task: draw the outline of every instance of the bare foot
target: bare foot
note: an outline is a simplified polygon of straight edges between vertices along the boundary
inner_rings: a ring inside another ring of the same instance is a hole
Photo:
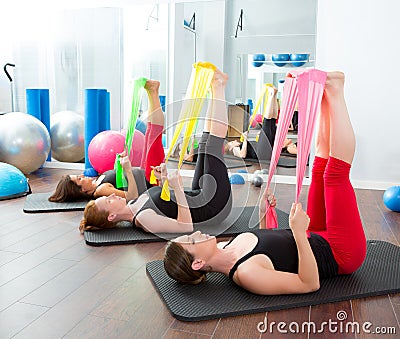
[[[343,91],[344,87],[345,76],[343,72],[339,72],[338,71],[334,72],[328,72],[326,81],[325,86],[325,90],[328,94],[332,95],[336,93],[338,91]]]
[[[156,80],[148,79],[150,80],[147,80],[145,85],[144,87],[147,91],[152,92],[158,92],[160,86],[160,82]]]
[[[268,92],[271,96],[275,96],[277,94],[278,90],[276,87],[272,86],[268,86],[268,89],[267,87]]]
[[[211,85],[214,87],[216,87],[220,86],[225,87],[226,84],[229,78],[229,76],[218,69],[216,69],[214,73],[214,74]]]

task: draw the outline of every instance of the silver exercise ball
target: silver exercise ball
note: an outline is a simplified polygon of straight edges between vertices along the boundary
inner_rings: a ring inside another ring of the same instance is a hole
[[[84,117],[75,112],[71,111],[62,111],[56,113],[51,116],[51,126],[50,131],[51,141],[52,157],[58,161],[67,162],[77,162],[84,159]]]
[[[19,112],[12,112],[0,116],[0,161],[10,164],[16,167],[25,174],[33,172],[42,166],[46,160],[50,151],[50,136],[44,124],[36,118],[28,114]]]

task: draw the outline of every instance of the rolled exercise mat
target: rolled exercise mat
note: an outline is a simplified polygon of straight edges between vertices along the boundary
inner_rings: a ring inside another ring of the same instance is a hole
[[[109,129],[110,125],[110,110],[109,105],[110,103],[108,91],[104,89],[85,89],[85,103],[84,107],[85,129],[85,169],[92,168],[92,167],[89,161],[88,152],[88,147],[93,137],[102,131]]]
[[[400,292],[400,247],[384,241],[369,240],[367,244],[367,256],[362,266],[355,272],[349,275],[343,275],[321,280],[320,289],[314,293],[270,296],[264,296],[253,294],[234,284],[231,280],[221,273],[208,273],[206,281],[198,285],[181,285],[167,275],[161,260],[153,261],[146,265],[147,274],[169,310],[176,319],[183,321],[198,321],[233,316],[257,313],[336,302],[354,299]]]
[[[105,89],[99,89],[98,96],[99,96],[98,101],[99,99],[99,132],[106,130],[110,130],[110,93]]]
[[[42,89],[30,88],[26,90],[26,99],[27,113],[35,117],[43,123],[50,134],[50,106],[49,89]],[[51,149],[48,155],[47,161],[51,161]]]

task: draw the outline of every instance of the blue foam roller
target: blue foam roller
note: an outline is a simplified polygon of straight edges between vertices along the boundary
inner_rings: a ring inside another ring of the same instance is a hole
[[[96,177],[98,176],[98,172],[93,168],[88,168],[83,171],[84,176],[89,177]]]
[[[159,98],[160,100],[160,104],[163,111],[165,112],[166,96],[164,95],[160,95]]]
[[[138,131],[142,132],[145,136],[147,128],[146,122],[145,124],[142,120],[138,119],[137,118],[135,129],[140,130]]]
[[[84,112],[84,117],[85,121],[84,126],[85,136],[84,140],[85,140],[84,144],[85,150],[85,168],[92,168],[92,167],[89,161],[88,152],[88,147],[93,137],[99,133],[99,116],[98,112],[99,110],[98,89],[85,89]]]
[[[248,173],[248,171],[244,169],[240,169],[239,171],[238,169],[238,173]]]
[[[49,89],[39,89],[34,88],[30,89],[26,89],[26,97],[27,113],[33,116],[42,122],[45,126],[48,132],[50,133],[50,106]],[[51,161],[51,152],[48,153],[47,161]]]
[[[27,113],[33,116],[39,120],[41,120],[40,96],[40,89],[26,89],[26,105]]]
[[[101,132],[106,130],[110,130],[110,97],[109,92],[105,89],[98,89],[98,104],[99,128],[98,132]]]

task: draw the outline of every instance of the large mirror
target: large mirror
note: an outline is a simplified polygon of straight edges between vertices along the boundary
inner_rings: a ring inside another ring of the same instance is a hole
[[[237,0],[231,2],[227,8],[225,40],[224,68],[230,75],[231,81],[228,90],[228,99],[231,103],[249,105],[249,110],[254,109],[258,100],[262,98],[261,107],[258,113],[263,113],[263,102],[266,97],[262,95],[266,84],[272,85],[277,92],[275,99],[279,107],[286,73],[298,68],[314,67],[316,39],[316,24],[317,0],[308,0],[299,2],[294,0],[278,1],[243,1]],[[282,149],[282,166],[278,166],[277,174],[288,175],[295,175],[296,160],[295,155],[295,145],[297,140],[296,125],[296,112],[284,145],[291,145]],[[259,132],[263,121],[261,117],[260,123],[250,130],[249,139],[254,139]],[[304,61],[297,60],[301,56],[305,57]],[[268,121],[268,126],[272,125],[272,121]],[[279,123],[279,118],[275,121]]]
[[[228,1],[222,0],[200,1],[119,1],[117,6],[112,2],[104,2],[99,6],[93,2],[83,1],[49,7],[50,17],[34,6],[23,17],[24,27],[31,26],[32,30],[18,31],[12,22],[3,21],[2,27],[13,26],[14,30],[6,42],[12,51],[7,57],[17,64],[14,74],[16,80],[14,84],[16,107],[23,112],[26,108],[25,90],[32,87],[49,88],[51,114],[66,110],[82,115],[84,111],[84,88],[98,88],[107,90],[110,103],[110,128],[116,130],[124,128],[131,109],[132,97],[132,79],[138,76],[160,79],[161,83],[160,93],[169,104],[181,101],[185,94],[193,62],[203,60],[212,62],[229,74],[230,78],[226,96],[229,104],[247,103],[249,99],[256,102],[262,83],[271,83],[279,87],[279,81],[287,70],[267,62],[256,68],[251,66],[253,55],[264,54],[267,60],[273,53],[309,53],[309,61],[315,58],[316,0],[299,1],[295,0],[236,0]],[[0,94],[3,102],[0,111],[9,111],[7,80],[0,83]],[[178,119],[179,111],[166,112],[166,126],[173,126]],[[167,131],[166,146],[170,143],[173,132],[172,128]],[[147,108],[147,103],[144,99],[141,110],[145,115]]]
[[[160,95],[165,98],[167,90],[167,66],[169,10],[169,3],[138,2],[122,1],[117,4],[104,2],[98,5],[90,1],[59,3],[47,7],[46,14],[37,5],[21,13],[19,19],[24,22],[23,29],[18,29],[18,25],[8,24],[6,19],[1,25],[6,32],[6,26],[16,26],[9,33],[5,43],[8,54],[4,58],[3,63],[10,62],[16,66],[11,73],[13,81],[11,85],[13,99],[11,99],[4,80],[0,84],[2,102],[0,112],[19,111],[31,113],[33,105],[50,111],[50,122],[47,126],[51,135],[52,147],[52,159],[46,165],[64,166],[69,167],[73,163],[82,163],[84,159],[84,129],[96,124],[96,119],[86,119],[85,111],[99,111],[97,120],[108,121],[100,128],[118,131],[126,127],[131,112],[132,100],[133,79],[137,77],[146,77],[160,80]],[[47,100],[30,99],[38,91],[47,90]],[[147,101],[143,99],[140,112],[147,112]],[[13,13],[16,9],[10,3],[8,10]],[[30,3],[25,1],[27,8]]]

